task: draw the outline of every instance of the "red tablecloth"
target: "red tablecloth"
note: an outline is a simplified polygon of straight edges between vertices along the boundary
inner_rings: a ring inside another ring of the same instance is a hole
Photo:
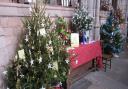
[[[103,66],[102,59],[102,52],[101,48],[100,43],[98,40],[97,42],[89,43],[91,44],[80,45],[80,46],[73,49],[69,50],[68,51],[70,55],[70,64],[71,68],[76,68],[91,61],[95,58],[97,57],[97,63],[100,68],[104,67]]]

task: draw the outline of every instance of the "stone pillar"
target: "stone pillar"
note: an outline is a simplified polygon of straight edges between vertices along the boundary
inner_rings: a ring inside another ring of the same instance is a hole
[[[96,0],[96,7],[95,20],[95,40],[100,40],[100,23],[99,19],[100,11],[100,0]]]
[[[93,17],[93,10],[94,12],[93,8],[94,4],[94,0],[88,0],[87,3],[88,6],[87,6],[89,14]]]
[[[94,0],[87,0],[87,9],[89,13],[89,16],[94,17]],[[89,40],[91,41],[94,40],[94,23],[92,23],[93,25],[92,29],[91,29],[89,34],[90,34]]]

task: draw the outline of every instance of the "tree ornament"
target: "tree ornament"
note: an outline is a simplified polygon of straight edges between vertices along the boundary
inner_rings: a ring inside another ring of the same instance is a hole
[[[42,58],[40,56],[39,61],[40,64],[42,62]]]
[[[57,75],[54,75],[54,78],[57,78]]]
[[[39,31],[40,35],[42,36],[46,36],[46,32],[44,28],[41,28]]]
[[[22,78],[25,76],[23,74],[19,76]]]
[[[49,42],[49,45],[53,44],[52,43],[51,39]]]
[[[49,69],[53,68],[51,63],[48,64],[48,69]]]
[[[58,62],[56,61],[54,62],[53,63],[53,68],[54,70],[58,70]]]
[[[43,87],[42,87],[41,89],[47,89]]]
[[[62,82],[59,82],[60,86],[62,86]]]
[[[31,60],[30,62],[32,66],[34,62],[34,61],[35,60]]]
[[[44,29],[45,27],[45,23],[42,23],[41,25]],[[43,22],[44,22],[44,21],[43,20]]]
[[[7,71],[4,71],[3,74],[6,75],[7,73]]]
[[[25,41],[28,42],[28,35],[26,35]]]
[[[24,49],[22,49],[18,51],[19,58],[21,59],[25,59],[25,56]]]
[[[66,59],[65,61],[68,65],[69,63],[69,59]]]

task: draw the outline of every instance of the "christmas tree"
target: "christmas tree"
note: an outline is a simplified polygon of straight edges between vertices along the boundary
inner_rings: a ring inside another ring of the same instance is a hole
[[[121,51],[121,47],[122,43],[121,45],[122,41],[122,38],[119,26],[123,21],[123,19],[121,17],[122,13],[118,10],[116,11],[111,11],[109,17],[107,19],[106,23],[101,26],[101,39],[103,42],[103,47],[104,53],[111,54],[117,53],[116,54],[120,52]]]
[[[25,33],[22,38],[21,41],[21,43],[18,48],[14,60],[12,60],[7,68],[7,72],[6,77],[7,87],[10,89],[52,89],[52,87],[57,85],[59,86],[63,86],[65,83],[67,79],[67,75],[69,67],[69,64],[68,55],[66,51],[66,46],[65,48],[64,42],[60,36],[59,36],[57,30],[56,32],[56,28],[52,28],[52,22],[51,22],[49,17],[45,15],[45,5],[41,3],[43,2],[37,0],[33,7],[32,8],[31,15],[30,17],[26,17],[23,21],[24,29],[25,29]]]
[[[80,7],[76,9],[74,14],[72,18],[72,24],[73,32],[84,32],[90,30],[91,30],[91,28],[93,23],[93,19],[86,10],[85,8],[80,8]]]

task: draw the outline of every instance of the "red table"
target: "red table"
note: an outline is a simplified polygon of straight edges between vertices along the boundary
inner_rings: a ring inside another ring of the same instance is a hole
[[[73,49],[68,50],[68,51],[70,55],[70,65],[72,69],[76,68],[91,61],[95,58],[97,58],[97,61],[98,67],[102,68],[103,67],[102,58],[102,52],[101,48],[100,43],[98,40],[97,42],[89,43],[91,44],[80,45],[80,46]]]

